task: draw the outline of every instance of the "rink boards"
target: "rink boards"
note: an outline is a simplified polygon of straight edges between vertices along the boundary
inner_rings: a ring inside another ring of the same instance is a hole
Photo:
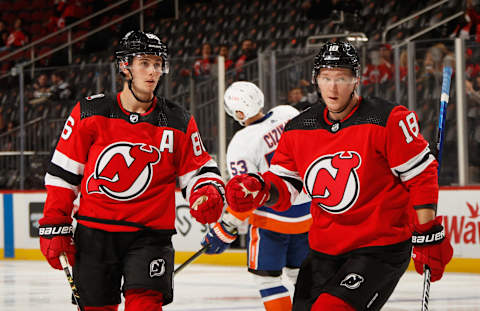
[[[447,271],[456,272],[473,272],[480,273],[480,187],[449,187],[440,189],[438,214],[443,215],[444,225],[454,248],[454,259],[447,267]],[[21,259],[44,260],[39,250],[38,233],[38,219],[42,217],[43,206],[47,193],[43,191],[29,191],[15,192],[0,192],[0,259]],[[200,243],[207,230],[206,226],[198,223],[190,216],[188,204],[183,198],[180,192],[176,192],[177,212],[176,224],[177,234],[172,238],[176,251],[176,263],[182,263],[201,247]],[[195,262],[200,263],[205,263],[231,265],[246,265],[246,250],[230,250],[220,255],[202,255]]]

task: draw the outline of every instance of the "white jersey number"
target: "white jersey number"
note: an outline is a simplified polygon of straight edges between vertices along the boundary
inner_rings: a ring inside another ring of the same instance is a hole
[[[67,140],[70,136],[71,135],[73,130],[72,128],[74,125],[74,120],[72,116],[69,116],[64,126],[61,136],[64,140]]]
[[[407,144],[413,141],[413,137],[409,134],[411,133],[416,137],[418,136],[419,132],[419,126],[415,116],[414,112],[412,112],[406,116],[406,125],[403,119],[399,121],[399,125],[402,130],[404,135],[405,135],[406,142]],[[408,124],[408,129],[407,127]]]
[[[191,138],[192,142],[193,150],[195,156],[199,156],[205,151],[205,147],[204,147],[199,134],[198,132],[194,132],[193,134],[192,132]]]

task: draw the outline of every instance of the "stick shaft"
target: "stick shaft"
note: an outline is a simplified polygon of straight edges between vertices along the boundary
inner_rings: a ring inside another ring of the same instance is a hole
[[[439,118],[437,138],[437,159],[438,165],[437,174],[439,179],[440,173],[441,163],[445,132],[445,127],[447,108],[448,103],[449,99],[451,80],[452,68],[446,65],[443,69],[442,92],[441,96]],[[428,265],[424,265],[424,282],[422,300],[422,311],[428,311],[429,298],[429,294],[431,281],[431,270]]]
[[[442,92],[441,96],[438,128],[437,139],[437,150],[438,172],[439,176],[441,166],[443,146],[444,142],[447,107],[449,99],[451,80],[452,68],[447,66],[443,70]]]
[[[59,258],[61,264],[64,272],[65,272],[66,277],[72,291],[72,296],[77,306],[80,311],[84,311],[84,307],[81,303],[79,294],[77,289],[74,283],[72,275],[71,275],[69,267],[67,258],[65,254],[61,254]]]
[[[422,305],[422,311],[428,311],[429,296],[430,286],[430,282],[431,272],[430,268],[426,265],[424,267],[424,284],[423,288]]]
[[[183,263],[174,270],[174,275],[175,275],[182,270],[189,264],[192,262],[198,257],[204,253],[207,249],[208,248],[208,244],[206,244],[199,250],[189,258]]]

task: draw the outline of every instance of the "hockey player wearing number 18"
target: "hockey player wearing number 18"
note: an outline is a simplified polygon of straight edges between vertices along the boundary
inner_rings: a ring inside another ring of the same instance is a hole
[[[286,210],[302,188],[312,199],[311,211],[313,223],[309,232],[310,253],[302,264],[295,289],[293,304],[293,311],[313,310],[317,311],[380,310],[387,301],[409,264],[413,243],[413,259],[417,271],[421,273],[425,264],[431,268],[431,281],[439,280],[452,256],[453,250],[441,224],[441,217],[435,217],[438,195],[437,162],[419,131],[416,114],[399,105],[377,98],[362,98],[355,92],[359,81],[359,60],[356,50],[349,42],[326,43],[316,56],[312,73],[312,82],[320,92],[323,102],[292,119],[286,126],[268,172],[257,175],[238,175],[227,183],[227,201],[233,210],[240,211],[266,204],[277,210]]]
[[[155,34],[131,31],[121,40],[116,55],[117,64],[124,81],[124,89],[114,97],[99,95],[89,97],[77,103],[67,121],[55,150],[45,178],[47,194],[43,217],[40,221],[40,249],[53,268],[60,269],[59,256],[65,252],[73,269],[73,278],[85,311],[117,311],[123,291],[126,311],[158,311],[173,300],[173,282],[174,250],[170,239],[175,232],[175,197],[176,179],[190,204],[192,216],[201,223],[216,223],[224,207],[224,185],[217,166],[203,147],[195,121],[183,108],[155,94],[160,77],[168,72],[167,47]],[[75,216],[78,222],[72,242],[71,230],[73,202],[80,192],[79,209]]]
[[[290,311],[292,306],[290,294],[282,279],[282,271],[291,283],[295,284],[300,266],[308,252],[308,238],[307,234],[312,221],[310,213],[310,199],[304,194],[297,199],[289,210],[281,212],[263,206],[250,213],[237,213],[229,208],[222,216],[220,221],[207,233],[202,243],[208,245],[207,254],[216,254],[221,253],[237,238],[237,229],[248,216],[249,221],[247,253],[248,272],[251,272],[259,290],[266,311]],[[237,132],[231,140],[227,149],[227,165],[230,176],[246,173],[266,172],[279,141],[286,122],[300,113],[294,108],[287,105],[282,105],[275,107],[265,114],[262,109],[264,105],[264,96],[261,90],[252,82],[238,81],[228,87],[225,93],[225,108],[228,114],[245,127]]]

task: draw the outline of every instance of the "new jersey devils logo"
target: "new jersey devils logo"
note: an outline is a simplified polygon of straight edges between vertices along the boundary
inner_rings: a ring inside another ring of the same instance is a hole
[[[333,155],[325,155],[315,160],[308,168],[305,174],[305,189],[315,203],[323,209],[329,212],[338,214],[346,211],[353,206],[358,197],[360,188],[358,176],[356,170],[361,165],[361,159],[358,153],[350,150],[345,152],[339,152]]]
[[[349,289],[355,289],[359,287],[364,281],[364,278],[361,276],[355,273],[350,273],[341,281],[340,285],[348,288]]]
[[[127,142],[120,142],[107,146],[101,153],[97,159],[94,172],[89,177],[87,183],[87,193],[103,193],[109,197],[118,200],[130,200],[142,194],[147,188],[151,181],[153,173],[153,165],[159,162],[161,156],[159,150],[152,146],[144,144],[134,144]]]

